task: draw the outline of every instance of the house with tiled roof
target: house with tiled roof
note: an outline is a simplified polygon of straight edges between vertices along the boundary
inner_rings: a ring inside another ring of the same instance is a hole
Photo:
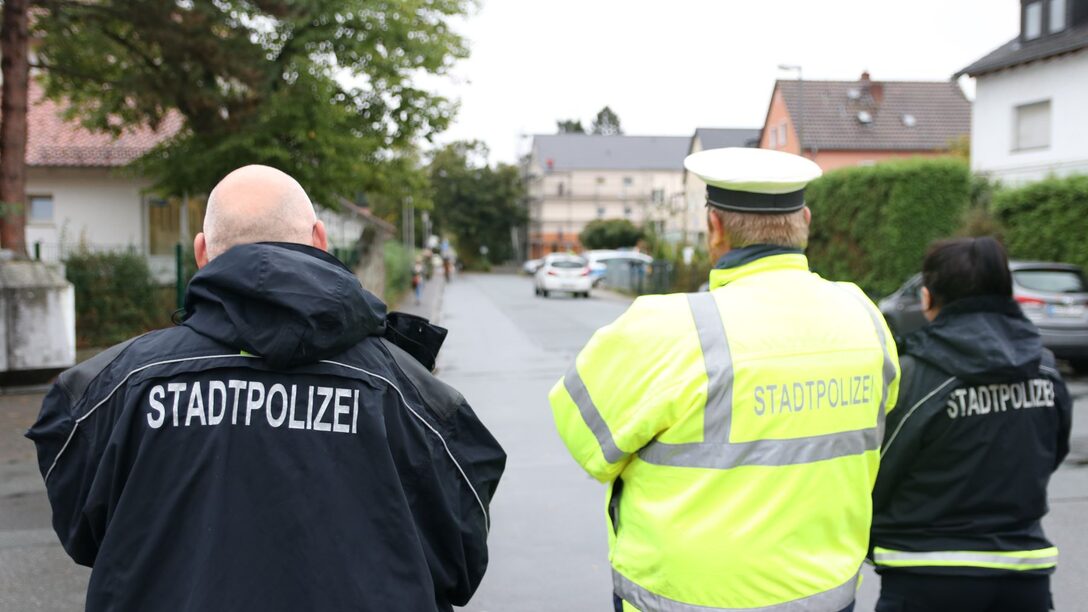
[[[548,253],[580,249],[579,235],[588,222],[598,219],[627,219],[638,225],[655,224],[660,231],[666,227],[669,214],[670,199],[682,193],[683,161],[689,147],[690,136],[647,136],[568,134],[535,135],[524,172],[528,187],[529,223],[528,239],[530,256],[536,258]]]
[[[867,71],[858,81],[778,80],[773,90],[759,146],[803,155],[812,159],[825,170],[857,165],[867,165],[891,158],[945,155],[956,142],[968,137],[971,125],[971,105],[956,82],[892,81],[873,81]]]
[[[26,243],[31,254],[48,261],[59,261],[75,250],[131,250],[146,256],[154,275],[163,282],[173,281],[176,244],[190,245],[193,237],[202,229],[208,185],[196,185],[190,194],[165,195],[151,192],[152,181],[138,174],[130,164],[178,132],[183,126],[182,116],[171,112],[157,129],[147,127],[129,128],[116,136],[87,130],[78,121],[64,118],[64,106],[44,97],[41,86],[32,79],[29,94],[27,156],[27,196]],[[355,245],[366,225],[373,225],[380,231],[391,232],[380,219],[350,203],[342,201],[339,212],[319,206],[318,217],[325,223],[331,248],[349,248]]]
[[[967,75],[975,78],[976,90],[974,106],[971,147],[972,169],[1009,183],[1022,183],[1053,175],[1088,174],[1088,122],[1085,112],[1088,107],[1088,0],[1020,0],[1021,31],[1017,36],[960,71],[956,76]]]
[[[26,232],[28,249],[47,260],[60,260],[68,252],[81,246],[93,249],[133,249],[140,253],[169,255],[178,236],[178,203],[150,197],[147,192],[151,181],[125,170],[129,164],[180,129],[182,122],[177,115],[170,115],[157,130],[146,128],[127,129],[117,137],[87,130],[76,121],[63,118],[64,107],[44,97],[41,86],[32,79],[29,94],[27,152],[27,192],[28,198]]]

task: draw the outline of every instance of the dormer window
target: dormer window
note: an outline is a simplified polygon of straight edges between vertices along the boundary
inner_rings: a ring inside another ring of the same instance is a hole
[[[1066,0],[1049,0],[1049,32],[1053,34],[1063,31],[1066,27],[1067,4]]]
[[[1043,1],[1039,0],[1026,5],[1024,14],[1023,33],[1024,39],[1030,41],[1038,38],[1042,35]]]

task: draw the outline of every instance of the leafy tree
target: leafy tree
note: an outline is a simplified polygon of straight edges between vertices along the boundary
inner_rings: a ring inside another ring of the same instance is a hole
[[[335,207],[339,197],[397,182],[396,173],[407,168],[387,161],[410,153],[419,138],[429,138],[448,124],[454,108],[448,100],[414,86],[411,78],[419,73],[444,74],[455,60],[468,54],[463,38],[449,29],[447,21],[466,12],[474,0],[405,0],[397,3],[359,0],[38,0],[44,10],[37,24],[41,40],[39,62],[46,72],[46,95],[70,102],[70,112],[92,129],[116,132],[129,125],[160,125],[174,111],[185,119],[185,129],[141,160],[141,168],[156,179],[157,187],[171,193],[207,188],[230,169],[248,163],[262,163],[280,168],[296,177],[319,203]]]
[[[460,258],[470,266],[477,265],[480,257],[480,247],[485,246],[489,249],[488,259],[492,261],[506,261],[515,256],[511,239],[511,230],[525,224],[528,216],[523,205],[524,189],[519,170],[516,166],[503,164],[492,167],[487,161],[488,150],[482,143],[470,141],[451,143],[435,153],[430,165],[430,175],[437,230],[452,236]]]
[[[588,223],[579,236],[581,244],[588,249],[615,249],[635,246],[644,236],[644,232],[627,219],[610,219],[608,220],[595,220]]]
[[[602,135],[619,135],[623,134],[619,118],[614,111],[606,105],[596,116],[592,123],[592,133]]]
[[[569,134],[573,133],[582,134],[586,133],[581,121],[577,119],[568,119],[566,120],[558,120],[557,123],[558,133],[563,134]]]

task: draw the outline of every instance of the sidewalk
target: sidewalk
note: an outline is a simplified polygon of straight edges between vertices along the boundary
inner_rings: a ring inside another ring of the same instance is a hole
[[[420,303],[416,305],[414,292],[410,290],[398,304],[390,306],[390,310],[402,312],[422,317],[435,324],[440,324],[439,321],[446,282],[439,273],[430,280],[424,282]],[[459,282],[456,272],[451,279],[451,283]]]

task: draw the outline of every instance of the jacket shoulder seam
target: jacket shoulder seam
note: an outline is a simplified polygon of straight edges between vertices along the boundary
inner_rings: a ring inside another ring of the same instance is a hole
[[[893,432],[887,443],[883,447],[880,454],[882,458],[892,446],[900,433],[907,422],[919,408],[929,401],[939,392],[945,388],[951,383],[957,380],[956,376],[951,376],[935,387],[913,405],[911,407]]]

